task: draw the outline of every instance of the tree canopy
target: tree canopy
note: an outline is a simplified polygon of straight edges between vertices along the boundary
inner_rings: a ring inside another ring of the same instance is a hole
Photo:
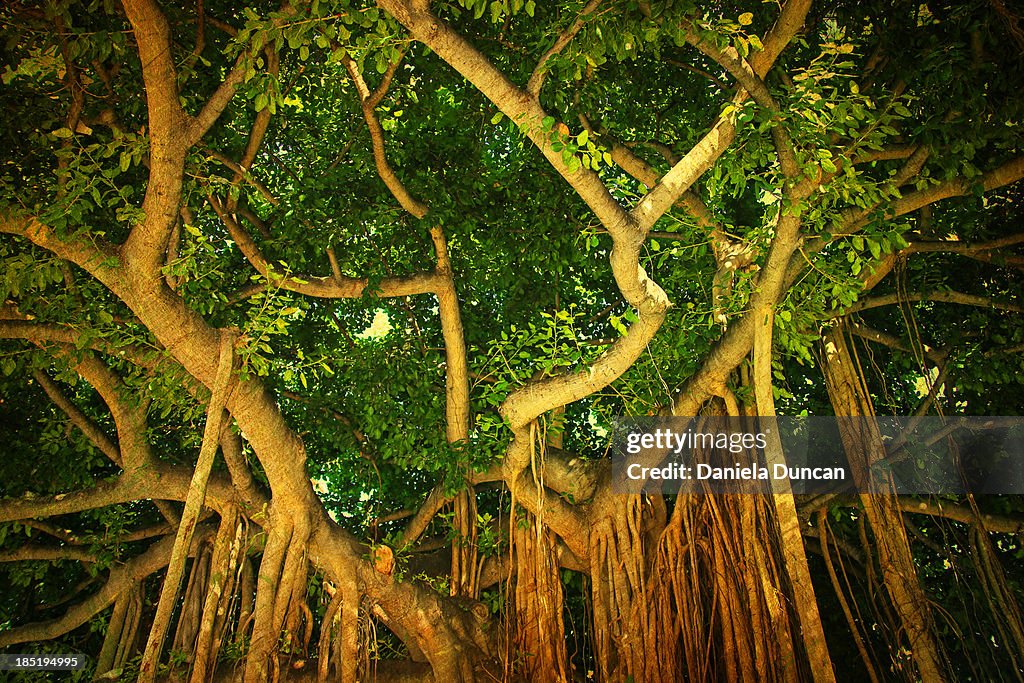
[[[621,416],[1018,415],[1024,405],[1024,251],[1024,31],[1022,15],[1001,0],[715,2],[619,0],[284,0],[280,2],[56,0],[0,7],[0,432],[0,646],[7,652],[84,652],[90,663],[77,677],[278,680],[929,680],[1019,679],[1024,671],[1024,623],[1019,608],[1024,502],[1018,497],[620,495],[610,484],[608,429]],[[847,452],[870,463],[887,457],[877,434],[843,434]],[[772,445],[758,458],[786,457]]]

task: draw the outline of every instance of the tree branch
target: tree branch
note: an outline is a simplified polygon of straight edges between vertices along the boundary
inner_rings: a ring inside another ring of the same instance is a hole
[[[642,230],[649,230],[656,220],[705,172],[709,169],[735,138],[734,114],[718,120],[712,128],[660,181],[630,212]],[[802,26],[810,6],[810,0],[788,0],[783,7],[778,21],[762,41],[765,50],[755,53],[751,60],[751,67],[757,78],[763,78],[786,46]],[[745,100],[745,92],[739,92],[734,100],[735,105]]]
[[[586,24],[588,20],[601,4],[602,0],[590,0],[582,9],[572,24],[560,33],[552,46],[542,55],[530,76],[525,89],[532,97],[537,98],[542,88],[547,73],[549,60],[556,56],[564,49]]]
[[[54,547],[28,545],[12,550],[0,552],[0,563],[6,563],[24,561],[46,561],[50,562],[67,560],[93,563],[97,561],[96,555],[83,548],[74,546]]]
[[[900,338],[864,325],[855,323],[848,326],[849,330],[854,334],[860,337],[906,353],[914,353],[913,349]],[[948,355],[948,351],[940,351],[926,345],[922,345],[922,350],[928,359],[937,364],[944,362]]]
[[[688,42],[728,71],[749,94],[757,104],[776,115],[776,123],[770,128],[782,170],[788,178],[793,178],[801,173],[792,142],[781,121],[778,120],[779,108],[764,82],[732,46],[722,48],[702,38],[691,23],[685,29]]]
[[[167,242],[177,218],[183,180],[184,161],[193,120],[180,106],[170,27],[155,0],[123,0],[123,5],[136,39],[145,84],[150,140],[150,160],[149,179],[142,207],[145,218],[134,227],[124,245],[125,262],[143,274],[151,275],[159,271]]]
[[[507,116],[518,124],[549,162],[591,208],[613,237],[638,239],[629,216],[611,195],[595,172],[580,167],[571,171],[559,152],[554,151],[543,121],[547,114],[534,98],[516,86],[460,35],[418,3],[400,0],[378,0],[377,4],[387,11],[406,27],[415,38],[429,47],[469,81]]]
[[[243,62],[245,57],[244,53],[237,58],[234,66],[189,125],[186,137],[186,144],[190,147],[198,143],[216,122],[234,97],[238,87],[244,80],[246,68]]]
[[[26,519],[67,514],[118,504],[141,498],[145,488],[145,478],[136,474],[123,474],[116,478],[100,482],[89,490],[54,495],[49,497],[28,496],[0,501],[0,522],[16,521]]]
[[[899,498],[899,507],[905,512],[944,518],[970,525],[982,525],[986,531],[1001,533],[1017,533],[1024,529],[1024,518],[1013,516],[983,513],[979,516],[969,507],[937,500],[933,501],[915,500],[904,498]]]
[[[342,61],[359,94],[363,115],[370,133],[374,159],[378,174],[393,196],[406,211],[417,218],[424,218],[429,208],[414,198],[394,172],[387,159],[384,143],[384,132],[375,114],[374,109],[383,97],[392,79],[386,75],[383,82],[374,93],[371,93],[356,63],[347,55]],[[392,78],[402,57],[400,56],[389,68]]]
[[[974,186],[980,183],[984,191],[990,191],[1017,181],[1024,176],[1024,157],[1018,157],[984,174],[979,179],[971,179],[960,177],[945,181],[935,186],[911,193],[894,202],[886,214],[887,218],[893,218],[906,214],[943,199],[971,194]]]
[[[829,317],[834,318],[845,315],[883,306],[912,302],[926,301],[958,304],[1016,312],[1024,312],[1024,306],[1007,302],[1002,302],[986,297],[954,291],[938,290],[929,292],[896,293],[874,297],[858,301],[844,311],[834,313]]]
[[[170,554],[173,538],[166,538],[156,542],[142,554],[121,565],[112,568],[105,584],[100,590],[66,611],[64,615],[53,620],[25,625],[0,632],[0,648],[20,643],[33,642],[53,639],[65,634],[81,625],[113,603],[119,595],[131,585],[154,573],[167,564]],[[197,531],[189,552],[194,555],[199,546],[212,533],[213,529],[204,527]]]
[[[103,433],[101,429],[74,405],[60,390],[52,380],[40,371],[33,371],[33,377],[54,404],[64,412],[75,426],[109,459],[120,467],[122,463],[121,454],[117,446]]]
[[[558,406],[567,405],[604,388],[632,366],[647,347],[648,343],[663,321],[667,313],[667,306],[661,309],[649,310],[630,326],[626,335],[622,337],[588,368],[580,371],[532,382],[511,394],[500,407],[500,412],[514,430],[524,427],[541,414]]]
[[[339,277],[320,277],[306,276],[301,278],[289,277],[271,271],[268,263],[253,240],[212,194],[208,199],[221,220],[227,228],[237,246],[252,266],[275,286],[309,296],[320,298],[359,298],[365,293],[370,281],[365,278]],[[401,277],[384,278],[373,293],[381,298],[413,295],[434,292],[436,285],[436,273],[424,273]]]

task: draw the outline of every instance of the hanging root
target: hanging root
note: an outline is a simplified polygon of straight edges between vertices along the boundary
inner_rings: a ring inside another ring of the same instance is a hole
[[[818,530],[822,553],[825,561],[827,571],[856,645],[869,677],[871,683],[878,683],[879,679],[873,662],[868,651],[860,628],[854,616],[833,564],[829,544],[829,526],[826,514],[823,510],[818,516]]]
[[[116,600],[101,650],[98,657],[94,676],[98,678],[104,674],[121,670],[134,651],[137,640],[142,604],[142,583],[133,583],[120,594]]]
[[[1024,628],[1019,607],[1015,596],[1007,583],[1003,570],[990,539],[984,529],[974,526],[971,531],[972,553],[976,568],[976,573],[988,600],[993,619],[1002,638],[1007,655],[1020,681],[1020,672],[1024,672]]]
[[[216,635],[216,628],[218,617],[224,608],[223,599],[227,585],[232,582],[238,547],[237,540],[240,528],[237,511],[234,506],[229,506],[223,513],[215,541],[211,559],[208,584],[203,604],[201,620],[198,629],[194,653],[191,680],[197,683],[208,680],[215,664],[220,642]]]
[[[873,530],[882,578],[910,652],[921,678],[931,681],[945,680],[944,653],[935,632],[930,604],[918,577],[901,512],[893,493],[887,492],[881,495],[864,493],[860,497],[865,516]],[[840,433],[855,479],[864,482],[868,481],[868,468],[886,458],[886,448],[877,427],[870,419],[874,416],[874,407],[858,357],[844,325],[839,325],[831,330],[826,337],[824,370],[828,395],[837,415],[855,416],[853,420],[840,420]]]
[[[193,561],[180,611],[171,647],[172,651],[192,653],[194,647],[201,617],[204,598],[206,592],[210,569],[211,550],[209,546],[204,544]]]
[[[121,641],[130,599],[129,595],[134,586],[121,593],[115,603],[101,650],[97,660],[96,671],[97,677],[113,669],[116,651]]]
[[[308,573],[308,560],[306,546],[310,532],[309,519],[301,516],[293,518],[272,508],[268,514],[267,538],[257,580],[255,604],[251,608],[243,602],[240,611],[238,631],[243,632],[251,618],[252,634],[245,669],[245,681],[275,680],[280,674],[282,664],[278,654],[288,655],[286,666],[297,669],[304,667],[307,659],[307,649],[313,626],[311,613],[306,604]],[[241,578],[243,599],[248,592],[244,572]]]
[[[592,555],[595,649],[602,675],[609,680],[677,681],[734,680],[796,681],[800,674],[794,653],[795,618],[785,599],[779,532],[767,496],[748,494],[734,496],[678,495],[670,520],[664,525],[654,503],[659,499],[633,499],[627,508],[595,529]],[[636,558],[654,557],[649,566]],[[703,455],[710,463],[713,453]]]
[[[143,605],[144,582],[139,582],[129,592],[129,603],[119,643],[117,647],[112,667],[116,670],[122,670],[125,665],[136,653],[139,641],[139,634]]]
[[[342,603],[342,597],[340,591],[335,590],[325,613],[321,626],[321,632],[318,647],[318,674],[317,679],[319,683],[327,682],[332,659],[331,654],[334,649]]]
[[[640,496],[619,497],[610,511],[591,528],[591,566],[595,653],[599,669],[604,679],[617,681],[629,678],[646,681],[677,680],[672,671],[661,671],[657,665],[659,647],[656,624],[648,607],[648,573],[647,558],[652,551],[646,527],[653,508],[650,501]]]
[[[301,517],[294,525],[292,536],[285,558],[274,606],[273,624],[275,632],[281,634],[281,647],[294,659],[293,664],[304,665],[308,643],[312,628],[311,619],[306,616],[309,612],[306,602],[308,579],[308,559],[306,553],[306,543],[309,537],[309,521]]]
[[[287,517],[274,515],[272,509],[270,517],[278,517],[269,527],[258,576],[255,603],[252,613],[252,633],[244,676],[245,683],[262,683],[273,678],[272,671],[276,669],[276,653],[281,631],[275,627],[275,605],[281,584],[281,579],[292,535],[292,526]]]
[[[251,581],[246,588],[242,581],[242,577],[250,566],[247,557],[249,522],[244,516],[240,516],[235,528],[235,534],[231,544],[224,574],[224,585],[216,608],[213,631],[214,635],[209,651],[211,659],[215,661],[232,627],[239,631],[241,620],[241,608],[237,610],[239,614],[237,621],[234,617],[235,608],[243,602],[243,590],[251,590]]]
[[[336,639],[336,654],[341,681],[354,681],[359,680],[360,665],[361,661],[360,652],[360,613],[361,595],[357,585],[352,579],[341,582],[339,593],[342,599],[341,616],[338,635]]]
[[[139,681],[150,683],[154,681],[163,650],[164,641],[176,602],[185,565],[193,539],[194,531],[206,497],[206,489],[217,448],[227,391],[233,365],[234,353],[234,335],[223,330],[220,334],[220,351],[218,367],[210,401],[207,408],[206,421],[200,452],[186,499],[152,626],[140,667]],[[194,570],[192,578],[198,578]],[[200,562],[198,556],[194,566]]]
[[[246,555],[241,557],[238,581],[239,616],[233,639],[235,647],[240,649],[245,646],[247,636],[251,643],[252,626],[255,604],[254,596],[255,592],[254,579],[254,572],[252,562]]]
[[[454,497],[454,519],[455,537],[452,543],[451,577],[450,592],[452,596],[463,596],[476,599],[480,593],[477,584],[477,511],[475,491],[471,485]]]
[[[541,520],[527,513],[528,524],[516,524],[513,540],[516,578],[515,595],[515,648],[523,658],[522,672],[529,680],[564,681],[568,680],[563,611],[563,589],[556,559],[556,546],[554,534],[543,526]]]

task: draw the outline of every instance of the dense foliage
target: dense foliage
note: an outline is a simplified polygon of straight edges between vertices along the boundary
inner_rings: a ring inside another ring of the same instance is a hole
[[[1000,0],[816,3],[475,0],[287,0],[277,3],[65,0],[0,8],[0,429],[0,645],[8,651],[86,652],[92,674],[125,679],[191,671],[201,681],[218,665],[254,681],[284,676],[434,675],[435,679],[668,680],[740,677],[833,680],[832,663],[849,663],[863,679],[1014,679],[1024,670],[1024,625],[1018,608],[1023,505],[1018,497],[874,502],[861,498],[724,500],[617,496],[607,481],[608,428],[616,416],[664,414],[1019,414],[1024,396],[1022,290],[1024,19]]]

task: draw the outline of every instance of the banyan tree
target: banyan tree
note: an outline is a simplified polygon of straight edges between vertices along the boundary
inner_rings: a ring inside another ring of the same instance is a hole
[[[265,0],[10,0],[0,8],[0,639],[2,653],[82,654],[77,680],[772,681],[1023,680],[1024,622],[1019,608],[1024,500],[1014,495],[900,495],[852,490],[835,494],[623,492],[613,484],[610,441],[617,419],[698,415],[705,422],[791,415],[930,416],[933,442],[955,455],[960,416],[1016,415],[1024,405],[1024,183],[1024,12],[1003,0],[696,2],[689,0]],[[841,446],[863,468],[889,459],[893,444],[867,429],[842,431]],[[773,440],[751,457],[786,463],[786,449]]]

